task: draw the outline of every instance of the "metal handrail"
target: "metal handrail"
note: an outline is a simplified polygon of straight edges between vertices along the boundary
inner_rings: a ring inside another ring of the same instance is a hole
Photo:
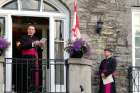
[[[50,69],[51,69],[52,65],[53,66],[55,71],[58,71],[57,75],[60,76],[59,79],[57,82],[59,82],[61,85],[61,81],[63,78],[61,76],[64,72],[61,72],[61,71],[65,65],[67,69],[67,63],[65,59],[43,59],[39,58],[38,60],[41,61],[42,62],[38,65],[42,66],[41,68],[37,70],[33,68],[32,70],[37,71],[44,71],[42,72],[41,72],[43,76],[42,77],[42,82],[46,82],[47,80],[47,78],[56,78],[56,72],[55,74],[54,72],[55,76],[54,74],[55,77],[51,77],[51,73],[52,73]],[[14,68],[17,69],[18,69],[18,66],[27,64],[27,65],[29,64],[25,62],[25,63],[21,61],[26,61],[30,63],[31,60],[32,61],[37,60],[36,58],[5,58],[4,67],[5,69],[6,67],[6,65],[10,64],[16,67]],[[47,83],[41,83],[46,85],[44,85],[40,86],[42,92],[40,93],[51,93],[51,82],[50,80],[48,85],[45,84]],[[16,70],[15,75],[15,77],[13,78],[18,79],[18,75],[17,77],[18,70]],[[13,90],[13,91],[17,91],[17,86],[18,88],[17,84],[16,86]],[[17,82],[17,81],[16,79],[14,84],[18,83]],[[66,92],[63,93],[68,93],[67,90],[69,89],[66,89]],[[3,70],[5,70],[4,74],[5,73],[6,76],[6,69]],[[64,87],[69,88],[67,87],[67,83],[66,81],[66,86]],[[56,88],[56,79],[55,81],[55,86]],[[31,78],[28,76],[27,74],[27,78]],[[6,85],[6,80],[5,82],[5,87]],[[54,91],[56,92],[57,90],[55,89]],[[31,64],[32,66],[32,62],[31,61]],[[66,77],[67,79],[67,76]],[[27,82],[28,84],[28,81]],[[6,90],[5,91],[6,93]]]

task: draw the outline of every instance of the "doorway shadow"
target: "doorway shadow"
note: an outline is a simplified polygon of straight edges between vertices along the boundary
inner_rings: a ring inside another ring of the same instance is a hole
[[[18,75],[18,64],[20,64],[21,60],[20,61],[21,57],[21,50],[16,47],[16,43],[22,35],[26,35],[27,29],[26,30],[27,25],[32,24],[34,24],[36,27],[36,32],[35,36],[36,36],[40,39],[45,37],[47,40],[46,50],[44,50],[44,52],[40,51],[39,54],[39,59],[46,58],[46,59],[49,58],[49,50],[48,52],[49,46],[49,20],[48,18],[40,17],[36,17],[20,16],[12,16],[12,34],[13,34],[12,38],[13,44],[12,42],[13,47],[12,52],[13,50],[12,54],[13,52],[12,56],[13,55],[12,57],[14,58],[12,68],[12,87],[15,92],[16,92],[19,86],[17,85],[18,77],[19,73]],[[39,77],[40,85],[39,83],[40,90],[41,92],[42,86],[42,74],[43,76],[42,71],[42,62],[40,59],[39,64],[40,62],[39,69]],[[24,83],[22,80],[21,83]],[[44,55],[45,52],[45,56]]]

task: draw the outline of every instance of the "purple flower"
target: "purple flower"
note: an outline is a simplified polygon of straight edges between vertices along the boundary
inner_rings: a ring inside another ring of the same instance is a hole
[[[79,39],[77,39],[73,42],[69,42],[68,46],[65,48],[66,50],[70,55],[71,57],[71,55],[75,55],[78,54],[76,55],[83,54],[81,55],[85,54],[89,54],[90,50],[90,48],[86,41],[85,41],[81,38]],[[77,54],[77,52],[78,52],[78,53]]]
[[[74,51],[79,51],[82,45],[81,40],[78,40],[73,43],[73,48],[76,50]]]
[[[1,37],[0,38],[0,48],[1,50],[5,50],[7,47],[8,49],[8,47],[10,43],[5,39]]]

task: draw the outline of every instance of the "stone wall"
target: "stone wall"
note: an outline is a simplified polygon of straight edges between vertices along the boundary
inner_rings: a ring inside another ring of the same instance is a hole
[[[119,71],[123,69],[123,72],[125,73],[119,74],[123,76],[116,76],[117,88],[118,93],[126,93],[128,86],[127,77],[126,79],[127,72],[126,70],[129,65],[131,65],[132,61],[132,52],[131,48],[132,44],[131,42],[132,38],[131,21],[131,8],[135,6],[139,6],[140,5],[140,1],[138,0],[78,0],[78,13],[80,21],[80,29],[82,36],[85,39],[89,42],[92,50],[91,51],[91,55],[89,58],[93,63],[93,68],[92,66],[93,71],[92,78],[92,91],[93,93],[97,93],[98,83],[98,77],[97,73],[100,62],[103,58],[103,49],[107,47],[112,48],[114,51],[114,55],[117,59],[118,61],[118,65],[117,69],[119,69]],[[102,30],[100,35],[96,33],[96,22],[100,19],[104,22]],[[75,0],[61,0],[68,6],[71,11],[71,14],[73,18],[73,1]]]

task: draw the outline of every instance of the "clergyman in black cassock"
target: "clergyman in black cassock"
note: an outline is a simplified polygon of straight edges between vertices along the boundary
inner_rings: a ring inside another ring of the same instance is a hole
[[[22,60],[18,65],[18,70],[20,70],[16,72],[18,72],[17,85],[17,93],[29,93],[27,92],[39,93],[39,63],[37,59],[38,59],[38,51],[41,51],[41,49],[39,45],[40,45],[40,43],[37,37],[34,36],[35,32],[35,27],[33,25],[29,25],[27,30],[28,34],[26,35],[21,36],[20,40],[17,43],[17,48],[18,46],[21,50]]]
[[[112,58],[112,51],[109,49],[105,49],[104,51],[105,59],[101,61],[101,63],[99,69],[100,78],[99,89],[99,93],[116,93],[115,81],[113,73],[114,73],[116,69],[116,63],[117,65],[116,60],[113,56]],[[106,82],[108,82],[110,83],[105,84],[103,81],[104,79],[104,81],[108,79],[105,78],[108,78],[111,74],[112,81],[110,78],[110,82],[109,80]]]

